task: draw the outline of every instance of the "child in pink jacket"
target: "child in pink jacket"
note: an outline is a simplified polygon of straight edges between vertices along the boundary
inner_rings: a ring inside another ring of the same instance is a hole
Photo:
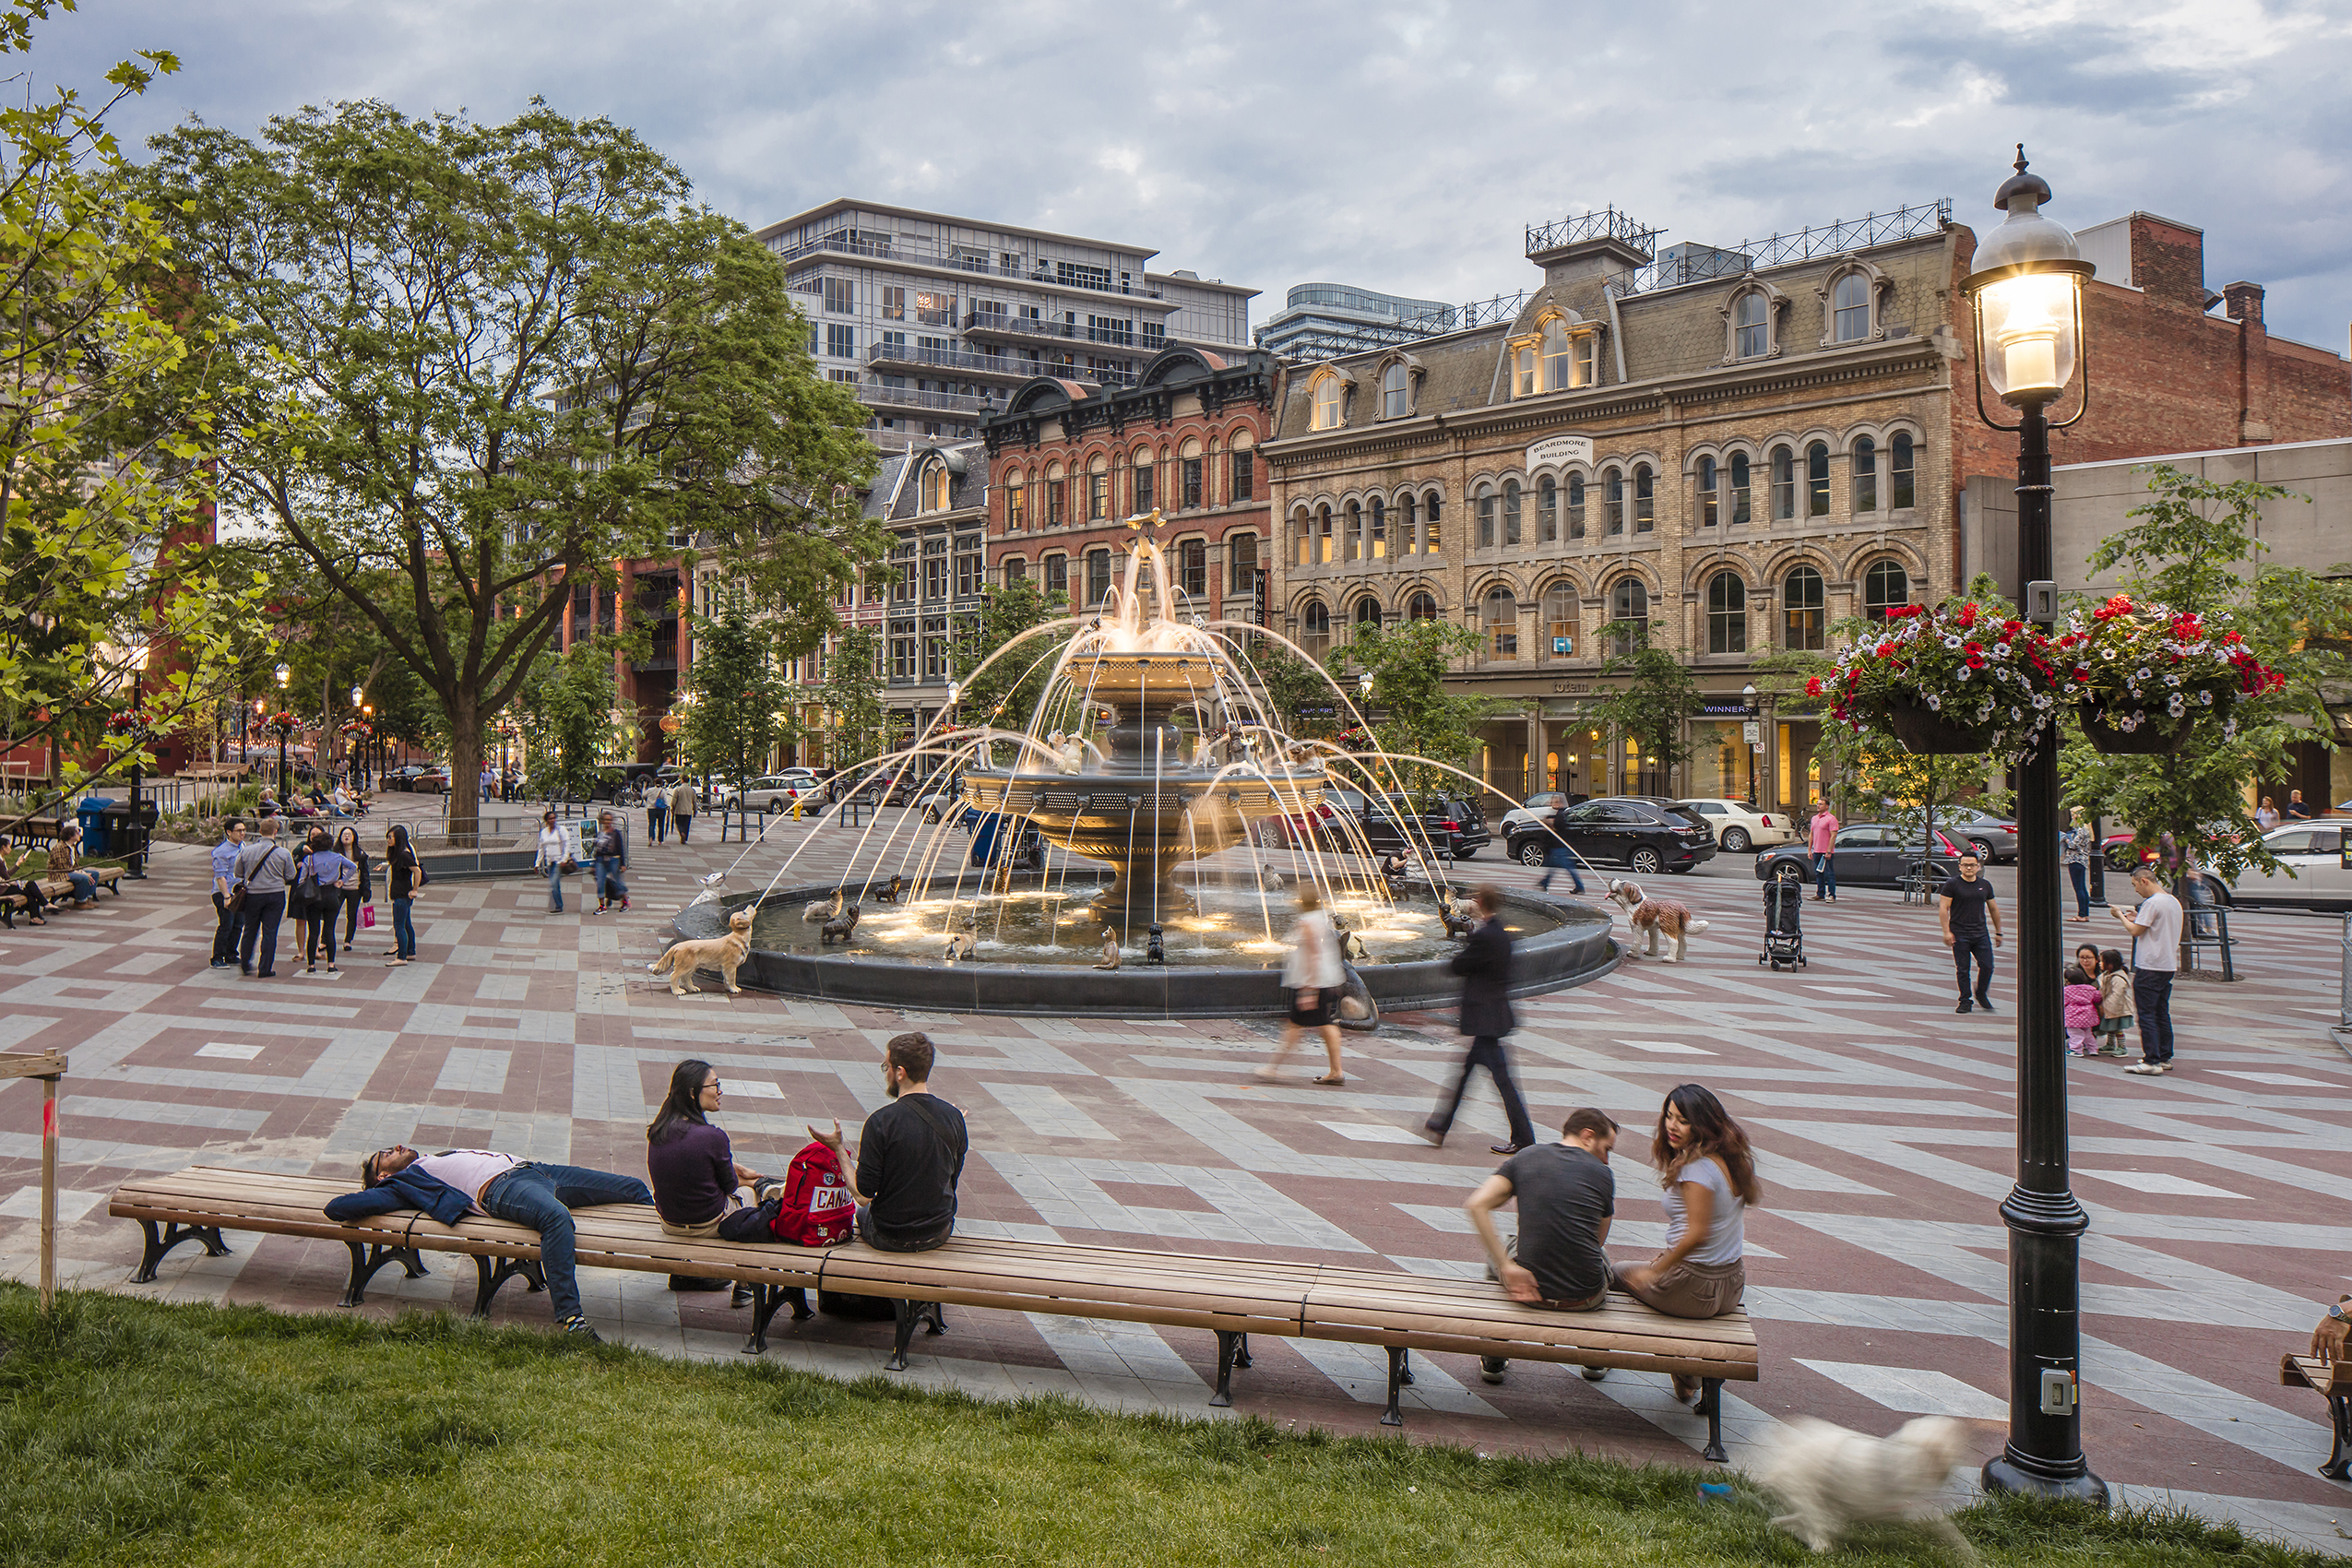
[[[2070,1053],[2079,1056],[2093,1056],[2097,1051],[2095,1033],[2100,1021],[2101,991],[2079,965],[2070,964],[2063,972],[2063,1013]]]

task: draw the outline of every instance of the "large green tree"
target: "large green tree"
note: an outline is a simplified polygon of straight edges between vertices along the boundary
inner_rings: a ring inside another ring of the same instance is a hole
[[[486,724],[519,693],[583,582],[612,589],[617,559],[714,551],[778,626],[783,652],[805,651],[831,626],[834,593],[883,543],[852,499],[873,466],[854,398],[816,376],[781,265],[736,222],[694,206],[681,171],[624,126],[565,117],[536,101],[510,123],[487,126],[453,114],[413,119],[381,102],[352,102],[272,118],[255,139],[195,122],[155,139],[147,189],[170,221],[198,321],[220,330],[231,352],[208,385],[222,405],[218,477],[226,495],[310,563],[434,694],[445,716],[457,787],[452,827],[469,825]],[[398,581],[398,613],[378,589],[383,572]]]
[[[1330,665],[1341,677],[1372,675],[1369,699],[1354,689],[1348,694],[1372,710],[1373,737],[1381,750],[1467,769],[1479,746],[1479,729],[1498,705],[1491,698],[1448,692],[1444,679],[1453,663],[1478,651],[1481,639],[1470,629],[1434,618],[1406,621],[1392,627],[1365,624],[1330,657]],[[1368,762],[1370,781],[1384,789],[1395,778],[1413,792],[1462,787],[1459,777],[1418,761],[1395,763],[1395,774],[1379,763]]]
[[[1022,731],[1044,695],[1057,651],[1069,636],[1035,636],[991,665],[988,659],[1026,633],[1066,613],[1066,594],[1047,590],[1035,579],[1025,578],[984,590],[979,614],[958,619],[949,659],[959,684],[957,716],[965,723]]]
[[[714,616],[695,615],[695,656],[687,675],[693,700],[685,706],[682,742],[690,769],[706,774],[716,771],[742,785],[763,769],[779,733],[779,715],[788,695],[776,663],[774,628],[754,615],[748,594],[735,584],[720,589]]]
[[[1612,648],[1598,671],[1603,677],[1622,678],[1624,683],[1596,694],[1590,710],[1603,723],[1614,726],[1619,736],[1637,741],[1644,755],[1655,760],[1665,772],[1669,791],[1676,773],[1687,762],[1691,748],[1685,738],[1688,719],[1697,713],[1704,702],[1687,664],[1674,651],[1652,645],[1645,624],[1610,622],[1595,634],[1597,642]]]
[[[583,799],[590,791],[600,762],[615,742],[613,714],[617,695],[612,644],[606,639],[586,637],[560,655],[540,659],[518,696],[516,725],[523,735],[529,787],[551,800],[562,796]]]
[[[2104,756],[2078,739],[2061,754],[2061,766],[2072,795],[2131,824],[2144,842],[2168,832],[2204,865],[2227,878],[2250,863],[2275,870],[2276,861],[2263,848],[2247,797],[2249,781],[2287,772],[2288,745],[2310,740],[2334,748],[2334,726],[2322,688],[2352,676],[2344,649],[2352,638],[2352,581],[2266,563],[2258,528],[2264,502],[2310,499],[2256,481],[2208,481],[2164,463],[2149,469],[2149,501],[2129,513],[2127,526],[2105,539],[2088,561],[2094,573],[2120,569],[2121,586],[2136,601],[2157,601],[2212,622],[2224,614],[2261,659],[2287,678],[2284,691],[2258,699],[2242,699],[2227,712],[2194,710],[2178,744],[2152,755]]]
[[[881,672],[882,633],[874,626],[849,626],[842,631],[826,662],[819,696],[828,724],[826,759],[829,766],[843,770],[870,760],[891,747]]]

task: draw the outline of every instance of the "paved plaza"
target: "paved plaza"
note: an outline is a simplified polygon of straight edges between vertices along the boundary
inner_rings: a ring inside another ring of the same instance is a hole
[[[934,1087],[966,1110],[973,1138],[959,1228],[968,1233],[1300,1259],[1459,1277],[1482,1268],[1461,1201],[1491,1167],[1501,1110],[1482,1081],[1444,1150],[1414,1137],[1459,1049],[1446,1014],[1407,1014],[1350,1044],[1346,1087],[1253,1081],[1277,1031],[1260,1021],[1101,1021],[939,1016],[755,997],[675,999],[642,968],[703,874],[737,860],[703,822],[694,847],[637,845],[629,915],[584,914],[578,878],[554,917],[538,880],[435,884],[416,907],[423,963],[386,968],[389,913],[339,978],[267,981],[205,967],[213,925],[201,849],[160,849],[151,879],[47,927],[0,934],[0,1034],[9,1050],[67,1049],[60,1272],[70,1283],[146,1296],[333,1311],[347,1268],[339,1243],[236,1235],[225,1259],[181,1248],[152,1287],[129,1286],[139,1230],[103,1211],[118,1181],[199,1161],[339,1174],[385,1144],[466,1145],[642,1174],[643,1129],[678,1058],[703,1055],[725,1072],[728,1129],[746,1163],[779,1170],[814,1119],[856,1123],[880,1103],[880,1042],[920,1027],[942,1046]],[[1665,1088],[1696,1079],[1718,1092],[1760,1146],[1767,1204],[1749,1217],[1749,1303],[1763,1348],[1762,1382],[1726,1389],[1735,1464],[1794,1414],[1883,1432],[1918,1412],[1979,1419],[1987,1455],[2006,1409],[2006,1237],[1995,1209],[2013,1171],[2013,973],[2004,948],[1996,1016],[1956,1016],[1934,916],[1873,889],[1804,909],[1809,969],[1775,975],[1757,967],[1761,901],[1743,863],[1668,884],[1712,921],[1683,967],[1632,959],[1595,984],[1525,1004],[1515,1050],[1539,1127],[1586,1103],[1624,1120],[1614,1253],[1634,1259],[1663,1240],[1662,1212],[1641,1157]],[[2144,1080],[2110,1061],[2072,1063],[2075,1184],[2093,1223],[2084,1245],[2084,1442],[2096,1468],[2134,1503],[2171,1500],[2333,1550],[2352,1496],[2313,1472],[2330,1448],[2322,1400],[2276,1384],[2276,1366],[2346,1283],[2352,1232],[2340,1195],[2352,1173],[2352,1065],[2330,1042],[2339,941],[2331,919],[2241,916],[2239,983],[2183,981],[2179,1071]],[[1669,1400],[1665,1378],[1523,1364],[1489,1387],[1467,1357],[1418,1356],[1407,1434],[1537,1453],[1568,1448],[1695,1463],[1704,1422]],[[1049,1389],[1103,1403],[1205,1416],[1216,1360],[1209,1334],[963,1310],[944,1339],[918,1339],[914,1377],[1001,1395]],[[1236,1411],[1350,1433],[1378,1431],[1384,1360],[1370,1348],[1269,1338],[1236,1382]],[[669,1353],[733,1359],[745,1329],[723,1295],[672,1296],[659,1277],[586,1270],[582,1285],[601,1333]],[[39,1087],[0,1086],[0,1266],[30,1278],[37,1242]],[[823,1318],[777,1327],[772,1358],[848,1376],[878,1369],[890,1326]],[[466,1301],[472,1270],[445,1256],[422,1280],[379,1274],[362,1311],[377,1315]],[[500,1321],[545,1324],[545,1300],[511,1287],[496,1303]],[[727,885],[759,886],[781,853],[759,847]],[[2066,929],[2113,946],[2120,928],[2104,916]],[[823,837],[793,872],[839,864]],[[1526,882],[1489,856],[1464,872]]]

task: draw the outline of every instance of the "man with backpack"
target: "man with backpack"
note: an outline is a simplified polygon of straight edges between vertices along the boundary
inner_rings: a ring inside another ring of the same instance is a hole
[[[829,1134],[812,1126],[810,1134],[839,1157],[855,1199],[857,1237],[881,1251],[913,1252],[936,1248],[952,1236],[957,1203],[956,1189],[968,1147],[968,1133],[959,1110],[929,1090],[927,1079],[935,1063],[935,1048],[924,1033],[909,1031],[890,1039],[885,1048],[883,1080],[892,1102],[866,1118],[861,1146],[852,1161],[837,1121]]]

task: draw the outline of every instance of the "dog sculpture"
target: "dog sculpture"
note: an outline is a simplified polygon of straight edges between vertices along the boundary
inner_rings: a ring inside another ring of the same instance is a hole
[[[1788,1512],[1773,1519],[1817,1552],[1826,1551],[1854,1524],[1916,1519],[1927,1524],[1961,1557],[1973,1562],[1974,1554],[1954,1525],[1932,1506],[1952,1471],[1968,1457],[1968,1429],[1951,1418],[1925,1417],[1909,1421],[1887,1438],[1879,1438],[1802,1417],[1788,1422],[1788,1435],[1761,1468],[1759,1479],[1787,1504]]]
[[[1440,889],[1438,895],[1438,908],[1446,935],[1450,938],[1466,939],[1475,932],[1479,923],[1475,912],[1458,904],[1448,890]]]
[[[887,884],[872,887],[869,891],[871,897],[877,903],[896,904],[905,883],[902,873],[893,873]]]
[[[1637,933],[1646,933],[1645,956],[1659,956],[1659,937],[1662,932],[1671,944],[1670,962],[1682,962],[1686,955],[1686,937],[1708,929],[1709,922],[1695,918],[1686,906],[1672,900],[1646,898],[1639,885],[1628,880],[1610,879],[1607,897],[1624,910],[1630,926]]]
[[[836,887],[829,899],[813,900],[805,907],[802,919],[807,922],[821,924],[838,918],[844,905],[844,894],[842,889]]]
[[[1113,932],[1106,927],[1102,932],[1101,959],[1091,968],[1103,970],[1117,970],[1121,966],[1123,956],[1121,947]]]
[[[948,938],[943,956],[945,963],[952,965],[960,959],[973,956],[977,944],[959,932]]]
[[[646,967],[651,974],[667,974],[672,995],[700,994],[699,988],[693,983],[693,976],[700,968],[710,967],[719,973],[730,994],[742,994],[735,976],[747,956],[754,912],[748,908],[736,909],[729,918],[727,933],[721,937],[677,942]]]
[[[855,927],[861,917],[860,906],[850,903],[837,918],[825,922],[821,928],[821,946],[828,946],[837,938],[846,943],[852,940]]]

